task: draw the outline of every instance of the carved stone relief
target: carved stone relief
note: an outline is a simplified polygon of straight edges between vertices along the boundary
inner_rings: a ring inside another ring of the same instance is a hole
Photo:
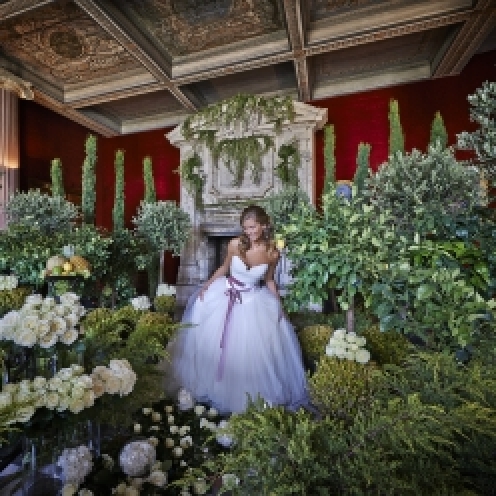
[[[186,55],[277,31],[284,28],[282,14],[279,10],[277,0],[130,0],[119,6],[135,21],[137,20],[149,34],[151,38],[173,57]]]
[[[254,115],[246,127],[217,128],[217,139],[228,136],[239,137],[254,134],[267,134],[273,137],[275,144],[263,157],[263,170],[261,182],[257,185],[247,176],[239,188],[233,185],[232,176],[222,163],[215,164],[207,147],[203,145],[195,148],[201,157],[207,182],[203,196],[204,208],[199,210],[185,184],[181,183],[181,208],[190,215],[192,226],[190,237],[182,254],[178,277],[177,301],[179,305],[184,305],[197,284],[206,280],[213,269],[212,238],[234,236],[239,233],[239,214],[242,207],[237,204],[240,200],[251,200],[255,202],[273,192],[280,191],[283,186],[274,173],[274,166],[277,160],[277,151],[281,145],[296,140],[301,158],[301,166],[298,173],[300,186],[314,202],[314,173],[314,141],[315,131],[323,126],[327,120],[327,109],[318,108],[295,101],[296,119],[291,123],[286,123],[279,134],[275,132],[272,124],[260,120]],[[195,144],[184,139],[179,126],[166,135],[172,144],[180,148],[180,156],[181,162],[193,153]]]
[[[62,5],[50,4],[36,10],[6,21],[0,25],[0,47],[7,54],[18,59],[27,66],[41,73],[47,78],[62,84],[70,84],[97,79],[140,67],[139,63],[120,45],[96,23],[73,4]]]

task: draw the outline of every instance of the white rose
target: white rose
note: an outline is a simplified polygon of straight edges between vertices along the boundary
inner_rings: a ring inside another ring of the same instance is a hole
[[[180,389],[179,393],[178,394],[178,406],[179,410],[184,411],[192,409],[194,405],[194,402],[193,397],[191,393],[185,389]]]
[[[83,409],[84,411],[84,401],[80,398],[72,398],[69,402],[68,408],[70,412],[75,414],[80,413]]]
[[[190,430],[190,427],[188,426],[182,426],[179,430],[179,435],[182,436],[186,435]]]
[[[194,411],[196,415],[200,416],[201,415],[205,412],[205,407],[202,405],[198,405],[194,407]]]
[[[175,419],[173,415],[168,415],[167,420],[168,423],[172,425],[174,424],[174,421]]]
[[[157,487],[163,487],[166,485],[167,481],[167,476],[164,472],[159,470],[154,470],[156,471],[151,472],[147,480],[149,483]]]
[[[59,395],[55,392],[48,392],[44,399],[45,399],[45,405],[47,408],[52,410],[58,407],[59,403]]]
[[[207,416],[211,418],[216,417],[218,415],[218,411],[214,408],[210,408],[207,413]]]
[[[85,393],[85,389],[78,387],[74,387],[71,391],[71,398],[74,399],[81,399],[83,398]]]
[[[325,353],[326,355],[331,357],[335,355],[335,348],[331,346],[327,345],[325,351]]]
[[[181,457],[183,453],[183,449],[181,447],[177,446],[173,449],[173,456],[177,457],[175,458],[179,458]]]
[[[93,406],[95,401],[95,395],[93,391],[91,390],[86,390],[84,393],[82,400],[83,400],[85,408],[89,408]]]
[[[77,329],[71,328],[66,331],[60,336],[60,340],[63,344],[67,345],[71,345],[73,343],[78,339],[79,335]]]
[[[347,333],[346,329],[336,329],[333,334],[333,337],[339,339],[344,339]]]
[[[93,381],[91,377],[87,375],[81,375],[76,377],[73,381],[75,387],[80,387],[86,389],[92,389],[93,385]]]
[[[49,321],[45,319],[40,319],[38,323],[38,335],[42,336],[50,332],[50,329],[51,325]]]
[[[202,495],[207,493],[208,488],[207,484],[205,480],[201,478],[198,478],[196,482],[193,485],[193,490],[195,494]]]
[[[67,328],[74,328],[79,322],[79,317],[75,313],[71,313],[67,315],[66,315],[64,319],[64,321],[66,325]]]
[[[70,368],[73,370],[73,375],[75,376],[79,376],[83,374],[84,370],[84,369],[81,365],[73,364],[72,364]],[[88,377],[90,376],[85,376]]]
[[[37,337],[36,332],[30,329],[26,328],[22,328],[16,336],[15,343],[25,347],[30,347],[34,346],[37,342]]]
[[[356,344],[360,347],[364,347],[365,346],[367,341],[365,337],[361,336],[357,336],[356,340]]]
[[[29,421],[34,414],[36,409],[32,406],[24,406],[26,407],[22,407],[17,410],[17,420],[20,422],[24,423]]]
[[[32,382],[32,385],[34,389],[38,389],[45,388],[47,384],[47,382],[46,378],[40,376],[36,376]]]
[[[180,447],[185,448],[191,447],[193,445],[193,441],[191,436],[186,436],[180,439]]]
[[[15,398],[15,400],[16,402],[21,403],[28,402],[31,398],[32,394],[31,391],[21,390],[19,390]]]
[[[105,383],[105,392],[108,394],[115,394],[119,393],[121,385],[121,383],[120,379],[114,376],[115,377],[109,377]]]
[[[171,426],[170,426],[169,430],[171,434],[175,434],[178,433],[178,429],[179,430],[177,426],[173,425]]]
[[[57,342],[58,338],[57,334],[53,333],[54,332],[50,332],[43,335],[39,338],[39,344],[41,348],[47,349],[53,347]]]
[[[56,408],[57,411],[61,412],[66,411],[69,407],[69,401],[67,397],[60,396],[59,399],[59,404]]]
[[[41,304],[43,299],[41,294],[31,294],[26,297],[25,302],[26,305],[37,305]]]
[[[355,352],[355,361],[359,363],[365,364],[369,361],[371,356],[369,351],[365,349],[360,349]]]
[[[66,320],[59,316],[56,316],[51,322],[51,331],[58,335],[62,335],[67,329],[67,325]]]
[[[345,338],[348,343],[354,343],[357,337],[356,333],[354,332],[348,332]]]
[[[161,420],[161,414],[157,412],[152,412],[152,413],[151,417],[153,422],[160,422]]]
[[[166,405],[164,409],[166,413],[170,414],[173,413],[174,409],[171,405]]]
[[[171,438],[166,438],[165,441],[165,445],[167,448],[171,448],[174,447],[174,440]]]
[[[73,376],[73,369],[69,367],[65,368],[63,368],[58,371],[57,374],[57,375],[61,380],[66,381],[70,380]]]
[[[350,361],[354,361],[355,359],[355,352],[350,350],[347,350],[345,353],[345,354],[344,358]]]
[[[147,407],[146,407],[142,409],[142,413],[145,415],[151,415],[152,411],[152,409]]]
[[[159,443],[159,442],[158,438],[151,436],[153,437],[148,438],[148,441],[152,446],[157,447]]]
[[[93,378],[93,391],[95,395],[95,398],[98,398],[102,396],[105,392],[105,386],[104,382],[99,379],[95,378]]]
[[[79,297],[76,293],[68,292],[61,295],[60,296],[60,304],[68,306],[72,306],[78,303],[79,301]]]

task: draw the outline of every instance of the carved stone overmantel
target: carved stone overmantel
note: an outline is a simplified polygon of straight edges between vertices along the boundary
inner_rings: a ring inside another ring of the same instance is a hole
[[[243,205],[252,200],[254,202],[282,189],[283,185],[274,172],[274,168],[277,164],[277,153],[280,146],[293,141],[298,147],[301,159],[301,166],[298,172],[300,187],[315,204],[315,131],[322,128],[327,120],[327,110],[315,107],[299,102],[294,102],[295,116],[294,121],[284,123],[280,132],[276,132],[272,123],[264,121],[260,115],[250,115],[247,123],[223,128],[216,128],[216,139],[231,138],[262,134],[272,136],[275,145],[263,156],[262,163],[263,169],[259,183],[255,183],[247,172],[241,186],[233,186],[233,177],[221,160],[215,165],[212,155],[206,145],[186,140],[181,133],[181,125],[165,135],[172,144],[180,149],[180,157],[181,163],[196,151],[200,156],[206,182],[203,194],[204,209],[198,209],[193,197],[182,181],[180,191],[180,207],[190,215],[192,227],[190,236],[181,256],[177,285],[177,304],[183,307],[196,286],[207,280],[214,268],[215,258],[213,253],[212,238],[234,236],[240,232],[239,215]]]
[[[27,82],[4,69],[0,67],[0,89],[16,93],[19,98],[33,100],[34,96],[31,83]]]

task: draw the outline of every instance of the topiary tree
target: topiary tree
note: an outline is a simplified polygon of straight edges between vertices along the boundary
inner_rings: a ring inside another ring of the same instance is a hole
[[[431,126],[430,141],[430,146],[435,145],[439,141],[442,147],[446,148],[448,144],[448,135],[444,123],[443,119],[439,111],[437,111],[434,118]]]
[[[389,115],[388,115],[390,131],[389,138],[389,155],[394,155],[398,152],[403,153],[405,148],[404,141],[404,136],[400,120],[399,110],[399,106],[397,101],[391,98],[389,106]]]
[[[64,198],[65,194],[62,173],[62,165],[60,159],[56,158],[51,161],[51,174],[52,186],[51,188],[52,196],[58,196]]]
[[[369,159],[370,155],[371,145],[367,143],[360,143],[358,148],[357,157],[357,167],[353,181],[357,194],[361,194],[365,187],[365,182],[369,175]]]
[[[326,125],[324,128],[324,165],[325,169],[324,188],[323,194],[329,193],[329,191],[335,183],[336,179],[336,170],[335,147],[335,142],[334,125]]]
[[[82,206],[83,222],[89,224],[94,224],[95,220],[96,185],[96,176],[95,172],[97,157],[97,138],[93,135],[88,135],[85,145],[85,150],[86,156],[83,164],[82,181]]]
[[[480,127],[475,132],[463,132],[457,135],[457,145],[459,149],[468,150],[472,150],[475,152],[477,165],[489,183],[489,191],[496,186],[496,82],[486,82],[473,94],[468,96],[468,100],[471,106],[470,113],[470,119]]]
[[[125,212],[124,180],[124,150],[117,150],[115,158],[115,197],[113,211],[113,230],[116,231],[123,230],[125,226],[124,216]]]
[[[145,190],[144,195],[144,201],[147,203],[152,203],[157,201],[153,172],[152,163],[151,157],[148,156],[143,159],[143,170]]]

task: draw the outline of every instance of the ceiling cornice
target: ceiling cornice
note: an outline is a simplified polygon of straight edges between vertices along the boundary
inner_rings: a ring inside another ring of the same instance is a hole
[[[163,83],[185,108],[191,111],[197,111],[199,104],[193,101],[191,96],[186,96],[177,85],[173,83],[170,77],[170,67],[164,66],[164,58],[159,53],[129,21],[107,2],[102,2],[94,0],[74,0],[77,5],[89,15],[108,33],[115,39],[151,73],[156,78],[158,82]]]
[[[300,100],[304,102],[311,100],[311,92],[308,63],[304,50],[305,46],[305,33],[306,31],[302,14],[301,0],[283,0],[284,9],[286,17],[287,29],[292,51],[292,56],[295,68]]]
[[[469,17],[460,29],[447,48],[433,72],[433,77],[439,77],[459,74],[482,43],[491,31],[496,25],[496,6],[493,0],[480,0],[477,4]]]
[[[4,20],[21,14],[39,7],[49,3],[51,3],[56,0],[10,0],[0,5],[0,20]]]

